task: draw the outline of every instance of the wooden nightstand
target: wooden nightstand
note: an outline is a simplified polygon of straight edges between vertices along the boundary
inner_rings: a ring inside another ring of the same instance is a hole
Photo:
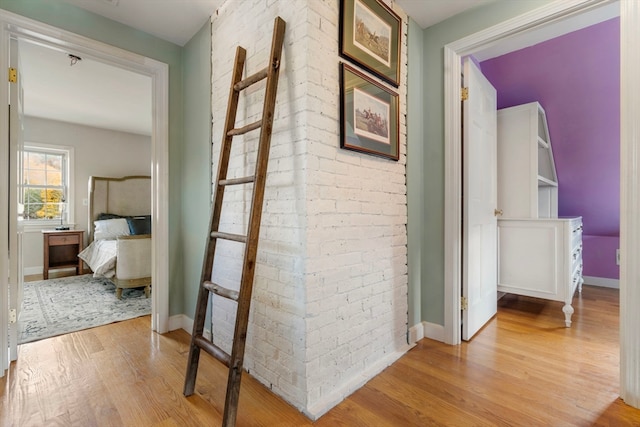
[[[43,261],[44,263],[43,276],[44,281],[48,279],[48,274],[50,269],[70,268],[74,267],[76,271],[76,275],[81,274],[83,267],[83,261],[77,256],[83,249],[84,230],[43,230]]]

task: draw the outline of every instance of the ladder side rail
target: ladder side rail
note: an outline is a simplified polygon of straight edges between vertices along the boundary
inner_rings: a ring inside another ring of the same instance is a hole
[[[266,177],[274,115],[276,97],[286,23],[278,16],[275,21],[268,71],[264,100],[262,125],[259,139],[253,195],[247,235],[237,310],[234,336],[228,378],[223,419],[223,426],[228,427],[235,426],[244,356],[254,275]]]
[[[217,174],[215,195],[211,213],[209,231],[218,230],[224,193],[224,186],[220,185],[220,181],[226,179],[231,148],[232,137],[227,134],[235,125],[239,94],[234,87],[242,78],[246,56],[246,50],[238,45],[236,52],[235,62],[230,86],[229,99]],[[188,397],[194,392],[200,353],[200,348],[193,339],[203,335],[209,296],[209,291],[202,285],[204,281],[211,279],[213,263],[217,239],[213,238],[208,234],[207,240],[194,318],[192,337],[188,359],[186,376],[183,394]],[[211,333],[213,340],[213,331]]]

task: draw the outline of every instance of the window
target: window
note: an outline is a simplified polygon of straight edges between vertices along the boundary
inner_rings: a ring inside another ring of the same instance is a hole
[[[20,219],[32,223],[42,223],[51,221],[63,223],[68,223],[70,218],[68,206],[72,206],[69,178],[72,153],[71,149],[64,147],[25,144],[22,157],[22,175],[20,192],[21,196],[21,201],[18,214]]]

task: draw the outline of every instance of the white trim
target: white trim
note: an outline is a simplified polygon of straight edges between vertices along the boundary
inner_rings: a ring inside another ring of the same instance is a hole
[[[194,320],[183,314],[175,315],[169,318],[169,330],[173,331],[175,330],[182,329],[186,331],[190,335],[193,327],[193,321]]]
[[[157,141],[152,146],[152,225],[154,234],[152,252],[152,270],[154,286],[154,292],[152,292],[152,329],[160,333],[169,332],[169,253],[168,249],[169,235],[169,139],[169,70],[167,64],[147,59],[150,64],[155,63],[156,67],[152,67],[157,72],[152,81],[152,88],[153,96],[152,100],[154,115],[152,135],[152,141]],[[160,285],[161,292],[155,292],[155,288]]]
[[[9,211],[8,207],[9,193],[9,173],[7,165],[9,164],[9,133],[5,130],[9,129],[9,120],[8,107],[5,102],[0,102],[0,129],[4,130],[0,134],[0,201],[0,256],[0,377],[4,377],[6,371],[9,367],[9,351],[8,332],[9,328],[8,319],[8,285],[9,265],[8,261],[9,247]],[[0,54],[3,70],[7,69],[9,34],[4,26],[0,26]],[[9,100],[8,84],[0,84],[0,99]]]
[[[186,331],[190,336],[192,332],[194,320],[187,316],[183,314],[179,314],[170,317],[169,322],[169,329],[172,331],[180,329]],[[203,336],[211,341],[211,333],[210,329],[204,328],[203,331]]]
[[[165,63],[66,31],[4,10],[0,10],[0,23],[2,30],[0,41],[0,69],[7,69],[7,48],[10,34],[48,45],[58,49],[71,50],[86,57],[151,77],[152,81],[152,99],[153,119],[152,142],[152,214],[154,231],[153,248],[153,257],[152,330],[162,333],[169,331],[169,279],[168,234],[169,142],[169,109],[168,105],[169,77],[169,66]],[[0,344],[3,350],[6,342],[4,335],[6,328],[5,295],[7,271],[5,246],[9,239],[5,234],[6,227],[0,226],[0,287],[2,290],[0,312]],[[5,177],[6,161],[4,155],[0,154],[2,176],[0,176],[0,196],[5,197],[3,192],[8,190]],[[0,103],[0,129],[7,129],[8,105]],[[0,151],[4,153],[8,151],[7,133],[0,133]],[[6,84],[0,86],[0,99],[8,99]],[[5,223],[6,215],[1,215],[0,225]],[[1,210],[7,212],[3,204]]]
[[[409,328],[408,335],[408,342],[410,345],[414,344],[424,338],[424,326],[423,326],[425,322],[421,322]]]
[[[459,104],[460,94],[461,58],[498,42],[502,38],[531,29],[610,2],[610,0],[566,0],[562,2],[552,2],[544,6],[444,46],[444,95],[445,197],[445,231],[444,312],[444,342],[451,344],[461,343],[460,328],[460,312],[459,297],[461,293],[461,248],[462,244],[461,229],[462,220],[461,201],[461,113]]]
[[[424,328],[424,337],[430,339],[442,342],[444,342],[445,330],[443,326],[436,324],[427,322],[423,322]]]
[[[25,276],[32,275],[43,274],[43,271],[44,267],[42,266],[36,266],[32,267],[26,267],[23,269],[23,273]]]
[[[442,342],[444,342],[445,332],[443,326],[438,324],[423,321],[409,328],[409,344],[412,345],[424,338],[426,338]]]
[[[621,176],[620,248],[623,255],[620,267],[620,393],[626,403],[635,407],[640,407],[640,336],[635,332],[640,321],[640,286],[634,286],[640,282],[640,181],[640,123],[636,120],[640,113],[640,83],[633,73],[640,65],[640,54],[636,46],[636,40],[640,39],[640,2],[630,1],[620,1],[621,29]],[[457,41],[444,47],[445,69],[445,239],[445,342],[458,345],[460,335],[459,302],[456,297],[460,292],[460,241],[461,212],[459,208],[461,155],[460,150],[460,109],[457,101],[460,97],[460,71],[461,57],[497,42],[500,38],[609,3],[609,0],[566,0],[562,2],[554,2],[496,26]]]
[[[603,278],[599,277],[587,276],[583,276],[584,281],[583,285],[588,285],[602,287],[618,289],[620,288],[619,283],[620,283],[618,279]]]
[[[621,202],[620,223],[620,250],[621,254],[620,271],[620,394],[625,403],[640,409],[640,336],[637,332],[637,328],[640,323],[640,285],[640,265],[638,261],[640,253],[640,124],[637,120],[640,115],[640,84],[634,72],[640,68],[640,53],[637,48],[637,42],[640,38],[640,3],[636,1],[621,1],[621,25],[620,29],[621,43],[620,47],[621,57],[621,107],[620,124],[621,128],[620,161],[620,198]]]

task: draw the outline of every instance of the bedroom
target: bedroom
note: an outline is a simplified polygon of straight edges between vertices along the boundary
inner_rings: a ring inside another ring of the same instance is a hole
[[[21,41],[20,48],[25,101],[24,142],[26,150],[61,149],[65,156],[63,164],[70,166],[64,175],[72,178],[63,184],[67,201],[64,207],[62,221],[57,218],[42,224],[40,220],[20,220],[24,230],[22,251],[25,280],[40,280],[43,275],[43,229],[52,229],[62,222],[73,230],[84,230],[84,248],[89,243],[88,220],[89,201],[88,184],[90,176],[120,177],[130,175],[150,175],[151,153],[151,78],[107,65],[87,57],[73,61],[66,53],[33,43]],[[52,270],[50,278],[73,274],[73,270]],[[137,103],[126,102],[124,97],[133,97]],[[91,272],[85,264],[83,272]]]

